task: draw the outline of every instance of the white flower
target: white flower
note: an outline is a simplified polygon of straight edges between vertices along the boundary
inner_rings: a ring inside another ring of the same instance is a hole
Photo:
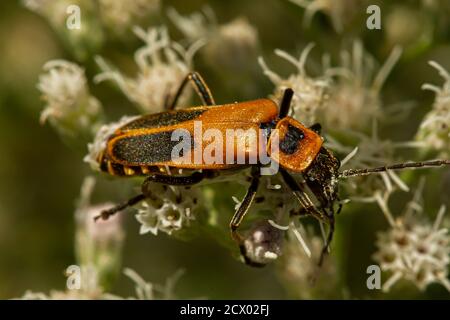
[[[90,164],[92,169],[98,171],[100,170],[99,164],[97,160],[102,151],[106,148],[107,142],[110,136],[119,128],[125,124],[137,118],[136,116],[123,116],[119,121],[111,123],[101,126],[97,132],[93,142],[88,144],[88,154],[84,157],[83,161]]]
[[[388,111],[381,109],[381,104],[380,91],[386,79],[401,55],[401,49],[397,47],[393,49],[391,53],[383,65],[379,69],[375,74],[374,60],[365,52],[361,41],[353,41],[352,53],[345,51],[341,51],[341,61],[342,65],[336,68],[332,68],[329,66],[324,66],[330,76],[337,75],[334,85],[330,89],[328,100],[321,116],[326,127],[336,130],[346,130],[350,129],[361,130],[367,127],[367,125],[374,118],[379,118]]]
[[[429,64],[436,69],[445,81],[442,87],[438,87],[430,84],[425,84],[421,87],[424,89],[433,91],[436,95],[432,110],[428,112],[420,126],[416,138],[418,141],[423,142],[424,147],[428,150],[434,150],[439,152],[444,157],[448,157],[450,154],[450,74],[440,65],[434,61],[430,61]]]
[[[388,139],[380,139],[378,132],[378,126],[377,121],[373,120],[372,133],[368,135],[359,132],[347,131],[349,137],[358,139],[357,148],[343,145],[331,136],[327,136],[326,146],[337,153],[348,154],[341,162],[341,168],[364,168],[380,166],[396,162],[395,151],[401,148],[415,148],[420,146],[413,142],[408,141],[404,142],[394,142]],[[403,182],[395,171],[390,170],[382,173],[366,176],[356,177],[342,181],[341,186],[349,193],[351,201],[366,202],[377,202],[375,195],[389,196],[396,188],[405,191],[409,190],[408,186]]]
[[[181,16],[175,9],[171,8],[168,11],[168,16],[179,30],[191,41],[206,41],[205,53],[206,59],[213,67],[218,64],[230,68],[237,69],[247,65],[248,61],[254,57],[258,44],[258,33],[256,28],[249,23],[247,19],[243,17],[239,17],[225,24],[218,25],[214,12],[209,7],[205,7],[201,13],[197,12],[185,17]]]
[[[159,12],[160,4],[160,0],[130,0],[126,1],[114,0],[99,0],[99,9],[102,14],[101,16],[105,24],[109,26],[117,31],[122,32],[127,30],[130,24],[136,24],[136,19],[141,19],[149,15]]]
[[[275,50],[275,54],[293,64],[296,68],[298,72],[291,74],[288,78],[283,78],[268,68],[268,67],[261,56],[258,61],[267,77],[272,81],[276,87],[272,98],[278,102],[281,98],[286,88],[292,88],[294,92],[291,107],[291,113],[306,125],[313,125],[317,120],[317,116],[321,111],[328,96],[327,92],[329,88],[330,78],[326,77],[314,78],[308,76],[305,70],[305,65],[307,57],[314,44],[309,44],[302,52],[298,60],[282,50]]]
[[[140,230],[140,234],[144,234],[149,232],[155,235],[160,231],[170,234],[175,231],[179,231],[184,227],[188,226],[191,221],[195,219],[194,212],[198,202],[196,190],[187,189],[180,187],[177,188],[154,184],[149,187],[152,189],[145,193],[152,194],[138,206],[138,213],[135,217],[141,225]]]
[[[90,95],[85,74],[83,69],[74,63],[63,60],[53,60],[46,63],[43,68],[45,73],[40,75],[37,87],[42,93],[43,98],[47,104],[41,115],[40,120],[42,124],[48,120],[58,129],[66,133],[73,135],[80,131],[89,131],[96,121],[101,111],[101,106],[98,100],[94,97]]]
[[[181,83],[192,67],[192,59],[194,54],[202,44],[198,42],[193,44],[186,50],[176,42],[171,42],[168,35],[166,28],[151,28],[146,31],[136,26],[133,30],[137,36],[143,40],[146,44],[135,52],[135,61],[139,69],[138,73],[135,78],[130,78],[123,75],[118,71],[112,70],[101,57],[97,57],[96,60],[103,72],[97,75],[94,79],[97,83],[106,80],[112,80],[116,82],[123,93],[127,96],[129,100],[137,104],[140,110],[145,113],[155,113],[163,110],[167,99],[173,98]],[[180,98],[179,105],[185,106],[191,94],[189,87]]]
[[[217,30],[218,25],[217,24],[216,17],[214,13],[210,7],[206,6],[199,12],[195,12],[187,16],[182,16],[172,7],[167,10],[168,17],[177,28],[183,33],[186,38],[192,42],[196,41],[200,39],[206,39]]]
[[[391,274],[390,278],[383,285],[383,291],[389,291],[394,284],[401,279],[407,280],[413,283],[422,291],[431,283],[437,282],[443,284],[450,292],[450,282],[447,278],[450,261],[450,236],[446,228],[439,228],[446,208],[442,206],[433,225],[427,221],[416,216],[416,214],[423,211],[418,199],[422,191],[422,186],[417,191],[413,199],[408,205],[404,214],[395,221],[386,203],[380,207],[388,218],[391,228],[378,234],[378,239],[376,243],[378,250],[374,255],[373,258],[380,266],[382,270]]]

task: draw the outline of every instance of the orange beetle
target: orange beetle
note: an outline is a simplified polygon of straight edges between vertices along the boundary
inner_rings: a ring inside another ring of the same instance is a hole
[[[329,225],[329,233],[320,258],[321,263],[333,236],[335,215],[341,208],[340,203],[336,212],[334,207],[338,198],[338,182],[339,178],[412,167],[450,165],[450,160],[440,160],[416,163],[406,163],[370,169],[352,169],[339,173],[340,162],[332,153],[323,146],[323,139],[320,135],[320,125],[316,124],[308,128],[293,118],[287,116],[293,94],[292,89],[286,89],[279,108],[273,100],[262,99],[239,103],[220,105],[216,105],[210,91],[199,74],[195,72],[188,74],[170,103],[166,100],[166,112],[139,117],[116,130],[108,139],[106,147],[97,158],[101,170],[112,175],[125,176],[145,175],[146,179],[142,186],[142,193],[117,206],[101,212],[97,218],[106,219],[110,216],[151,196],[148,184],[153,183],[181,186],[193,185],[207,178],[213,178],[225,170],[234,170],[252,167],[252,180],[242,203],[235,213],[230,223],[232,236],[238,243],[246,263],[259,267],[261,263],[253,261],[246,254],[243,239],[236,231],[252,203],[257,191],[261,173],[259,169],[265,165],[261,158],[267,157],[277,165],[284,181],[300,204],[302,209],[299,214],[310,215]],[[178,99],[189,81],[193,85],[205,106],[174,110]],[[303,174],[304,182],[298,183],[288,171]],[[188,141],[179,151],[180,142],[178,138],[188,136]],[[309,188],[320,206],[316,207],[307,192]],[[188,175],[178,174],[180,168],[191,173]],[[263,134],[246,135],[247,132],[255,132],[263,130]],[[216,136],[229,138],[220,140]],[[209,157],[204,157],[205,151]]]

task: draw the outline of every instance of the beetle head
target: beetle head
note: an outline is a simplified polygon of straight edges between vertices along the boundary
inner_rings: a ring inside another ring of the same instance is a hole
[[[320,203],[322,208],[331,210],[333,213],[333,204],[338,198],[338,185],[340,162],[329,150],[324,147],[321,147],[319,152],[311,164],[303,173],[305,181]]]

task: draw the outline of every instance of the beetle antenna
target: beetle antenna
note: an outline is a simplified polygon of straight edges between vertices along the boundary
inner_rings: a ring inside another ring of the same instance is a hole
[[[400,170],[410,168],[438,167],[446,165],[450,165],[450,160],[429,160],[431,161],[415,162],[408,162],[391,165],[372,168],[358,169],[350,169],[342,171],[339,175],[339,178],[344,178],[367,175],[375,173],[385,172],[389,170]]]

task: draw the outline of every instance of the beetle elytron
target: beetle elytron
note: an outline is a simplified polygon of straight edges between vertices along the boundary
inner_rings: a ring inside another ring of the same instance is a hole
[[[274,101],[266,99],[223,105],[216,105],[209,89],[199,74],[195,72],[188,74],[180,86],[172,101],[166,100],[166,112],[139,117],[116,130],[108,140],[106,147],[97,158],[102,171],[119,176],[128,176],[143,175],[147,177],[142,185],[142,193],[108,210],[102,211],[97,218],[108,219],[108,217],[151,196],[149,184],[156,183],[178,186],[188,186],[198,183],[206,178],[213,178],[222,170],[247,168],[248,164],[229,163],[221,164],[200,163],[194,164],[182,164],[172,161],[171,154],[174,144],[171,137],[174,130],[182,128],[192,132],[194,121],[202,121],[204,129],[215,128],[223,132],[227,129],[255,129],[264,128],[278,132],[279,142],[279,152],[267,155],[279,164],[281,176],[301,206],[300,214],[312,216],[329,226],[329,232],[320,257],[319,265],[332,240],[336,214],[341,210],[341,204],[336,211],[335,206],[338,199],[338,178],[369,174],[384,171],[415,167],[450,165],[450,160],[439,160],[423,162],[413,162],[368,169],[351,169],[339,173],[340,162],[332,153],[323,146],[323,139],[320,135],[320,125],[316,124],[308,128],[288,115],[293,94],[292,89],[286,89],[279,108]],[[232,237],[239,244],[241,252],[247,264],[256,266],[260,265],[248,258],[243,245],[243,237],[236,231],[255,198],[260,179],[259,163],[252,166],[252,176],[248,190],[240,206],[236,211],[230,223]],[[202,100],[203,106],[174,110],[181,94],[188,83],[191,83]],[[302,174],[304,181],[299,183],[289,172]],[[257,149],[236,150],[245,153],[246,158]],[[319,206],[315,205],[306,191],[310,190]],[[188,175],[177,174],[178,169],[192,172]],[[267,137],[267,145],[271,144],[272,132]],[[192,148],[202,148],[201,144],[193,143]]]

